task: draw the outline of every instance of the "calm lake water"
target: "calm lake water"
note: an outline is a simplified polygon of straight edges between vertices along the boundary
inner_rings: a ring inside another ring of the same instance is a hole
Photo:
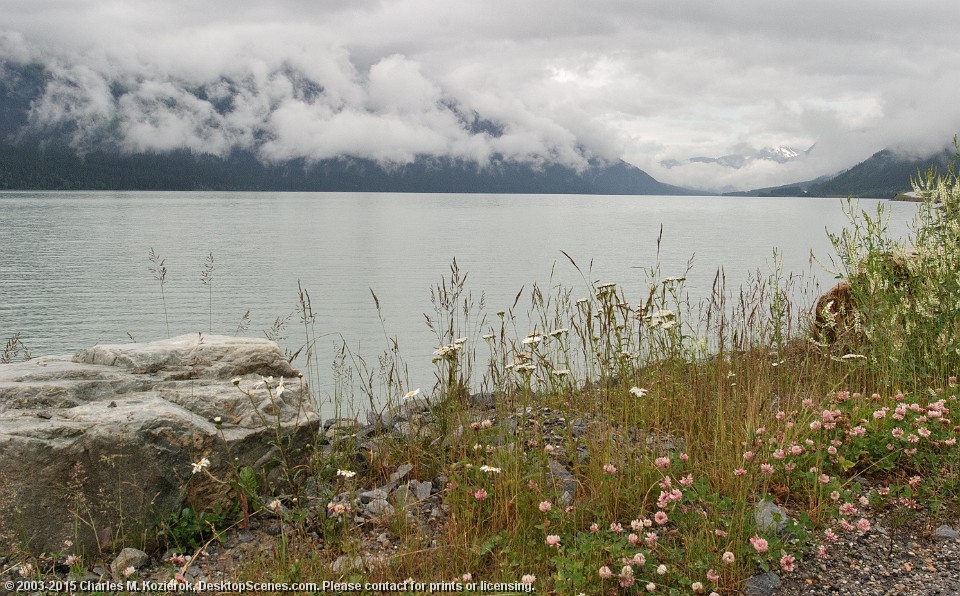
[[[810,260],[811,252],[827,263],[833,252],[824,229],[839,231],[847,222],[840,199],[622,196],[435,195],[341,193],[9,192],[0,194],[0,341],[18,332],[35,355],[69,353],[93,344],[156,340],[167,336],[159,284],[148,270],[151,247],[164,259],[168,273],[164,287],[171,335],[194,332],[234,334],[245,312],[251,312],[247,336],[262,336],[277,318],[292,314],[283,344],[293,350],[303,344],[304,332],[296,308],[299,282],[311,296],[323,362],[332,362],[334,345],[342,337],[353,350],[372,359],[387,346],[370,290],[379,298],[387,334],[398,337],[401,351],[411,366],[411,386],[429,388],[433,383],[430,356],[438,341],[425,324],[423,314],[432,312],[429,290],[445,276],[454,257],[476,299],[484,292],[489,315],[510,307],[521,288],[562,284],[587,297],[591,289],[561,251],[568,253],[585,272],[593,264],[587,281],[621,283],[632,303],[644,297],[643,269],[657,264],[657,238],[663,230],[658,262],[663,276],[682,275],[693,257],[687,285],[693,299],[707,295],[717,268],[723,266],[729,286],[736,287],[753,271],[768,272],[773,248],[779,249],[786,272],[811,274],[828,286],[834,277]],[[890,202],[891,230],[904,236],[917,205]],[[211,252],[214,258],[212,318],[210,322],[208,288],[199,282],[204,260]],[[877,201],[863,200],[860,207],[873,211]]]

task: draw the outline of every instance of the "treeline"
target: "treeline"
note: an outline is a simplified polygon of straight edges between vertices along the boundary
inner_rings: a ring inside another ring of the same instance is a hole
[[[71,149],[64,147],[18,146],[1,145],[0,150],[0,189],[11,190],[264,190],[284,179],[282,171],[270,172],[254,159],[238,155],[228,159],[194,154],[188,151],[176,151],[160,155],[148,154],[123,155],[96,151],[80,156]],[[292,188],[281,188],[277,190],[296,190],[294,183]]]
[[[510,162],[496,162],[482,168],[476,164],[443,158],[423,158],[406,166],[383,167],[369,159],[339,158],[310,163],[302,159],[275,164],[264,164],[249,152],[236,151],[227,158],[181,150],[164,153],[123,154],[114,152],[94,151],[81,156],[68,147],[35,144],[0,145],[0,190],[64,190],[285,191],[415,192],[602,194],[691,194],[688,190],[660,183],[641,170],[623,162],[612,164],[598,163],[582,172],[555,163],[540,167]]]
[[[924,159],[906,157],[888,149],[884,149],[858,165],[828,180],[811,185],[807,190],[808,195],[826,197],[851,195],[855,197],[892,198],[898,193],[912,190],[911,181],[926,174],[927,170],[933,166],[943,172],[953,157],[953,151],[946,149],[937,154]]]

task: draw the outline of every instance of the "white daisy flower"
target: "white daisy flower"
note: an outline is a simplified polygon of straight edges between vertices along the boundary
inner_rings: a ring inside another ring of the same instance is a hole
[[[197,462],[192,464],[192,473],[195,474],[210,466],[210,461],[208,458],[204,457]]]

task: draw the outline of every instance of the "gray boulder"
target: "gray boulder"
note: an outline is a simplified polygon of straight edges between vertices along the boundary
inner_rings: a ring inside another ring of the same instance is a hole
[[[278,434],[291,438],[290,449],[315,441],[319,418],[308,391],[275,343],[258,339],[190,334],[158,342],[94,346],[72,356],[39,357],[23,363],[0,365],[0,494],[0,543],[17,544],[37,553],[58,551],[66,538],[87,552],[101,550],[147,534],[156,523],[187,504],[201,511],[222,498],[226,487],[210,478],[208,473],[222,480],[232,473],[235,465],[266,465]],[[191,464],[207,458],[210,466],[195,475]],[[262,383],[261,376],[273,378],[270,391]],[[277,396],[282,376],[286,390]]]

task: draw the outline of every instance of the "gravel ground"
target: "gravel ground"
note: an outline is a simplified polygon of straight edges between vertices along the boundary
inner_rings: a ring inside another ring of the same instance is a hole
[[[853,541],[839,542],[833,545],[830,558],[826,560],[809,559],[796,571],[783,577],[781,588],[769,594],[784,595],[894,595],[960,595],[960,540],[956,536],[956,529],[960,527],[960,519],[948,525],[937,524],[924,519],[912,519],[898,523],[887,517],[879,520],[870,532]]]

